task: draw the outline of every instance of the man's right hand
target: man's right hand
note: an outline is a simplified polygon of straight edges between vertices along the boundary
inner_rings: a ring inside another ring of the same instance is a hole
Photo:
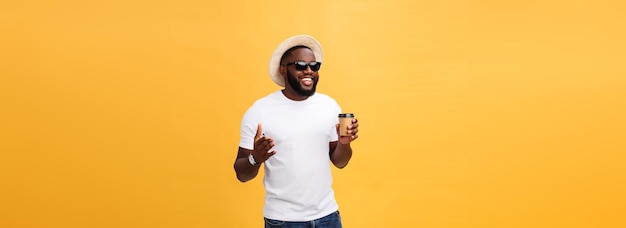
[[[275,145],[273,139],[266,136],[262,133],[262,126],[259,122],[257,129],[254,140],[254,148],[252,154],[257,164],[259,164],[266,161],[267,160],[277,152],[274,151],[270,151],[274,146]]]

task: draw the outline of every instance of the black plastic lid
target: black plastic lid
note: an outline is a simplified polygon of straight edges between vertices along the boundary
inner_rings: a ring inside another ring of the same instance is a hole
[[[352,113],[342,113],[337,116],[340,118],[350,118],[354,117],[354,114]]]

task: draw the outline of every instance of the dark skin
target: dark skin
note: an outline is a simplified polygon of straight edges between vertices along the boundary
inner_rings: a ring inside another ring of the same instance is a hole
[[[239,147],[237,157],[234,163],[234,167],[238,179],[242,182],[248,181],[256,177],[261,166],[260,164],[269,159],[278,152],[270,150],[275,146],[273,139],[262,135],[262,125],[259,123],[254,139],[254,145],[252,150]],[[314,86],[304,82],[310,79],[316,80],[319,76],[318,72],[314,72],[308,67],[303,71],[296,71],[294,64],[286,66],[286,63],[300,61],[311,62],[316,61],[313,52],[307,48],[298,48],[284,58],[280,67],[280,72],[287,82],[287,76],[295,77],[302,89],[309,90],[315,90]],[[350,143],[358,138],[358,121],[356,117],[348,127],[350,136],[340,136],[338,141],[329,142],[329,158],[334,165],[339,168],[344,168],[348,163],[352,156],[352,150]],[[282,91],[285,96],[291,100],[300,101],[307,99],[308,97],[297,92],[289,83],[285,83],[285,87]],[[256,166],[251,165],[248,158],[251,153],[257,164]],[[336,127],[337,134],[339,135],[339,123]]]

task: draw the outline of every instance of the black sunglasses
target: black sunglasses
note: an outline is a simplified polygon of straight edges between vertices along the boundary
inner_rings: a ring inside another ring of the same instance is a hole
[[[317,72],[320,68],[322,63],[320,62],[312,62],[296,61],[298,62],[287,63],[286,66],[293,65],[291,64],[295,65],[297,71],[303,71],[307,69],[307,66],[310,67],[313,72]]]

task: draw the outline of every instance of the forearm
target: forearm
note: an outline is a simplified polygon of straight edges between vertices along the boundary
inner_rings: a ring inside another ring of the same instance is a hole
[[[237,177],[239,181],[244,182],[248,181],[254,178],[258,175],[260,165],[254,166],[251,165],[249,161],[247,155],[246,157],[242,157],[238,158],[235,162],[234,167]]]
[[[331,160],[335,166],[339,168],[343,168],[347,165],[350,160],[352,156],[352,149],[350,145],[350,143],[346,144],[337,143],[337,145],[334,150],[331,154]]]

